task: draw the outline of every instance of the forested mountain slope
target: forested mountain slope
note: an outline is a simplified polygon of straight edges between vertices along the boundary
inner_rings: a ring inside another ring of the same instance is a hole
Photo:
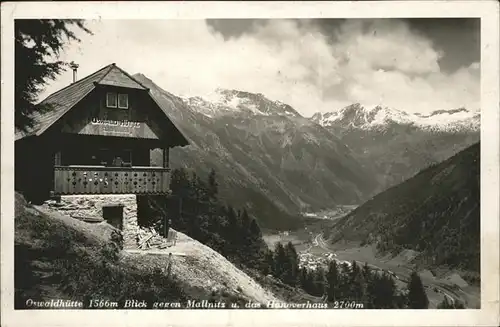
[[[340,240],[357,241],[376,244],[378,249],[383,252],[389,251],[396,252],[405,248],[414,250],[420,253],[416,260],[421,263],[435,266],[439,265],[479,272],[480,262],[480,143],[476,143],[443,162],[425,169],[412,178],[379,194],[336,223],[332,232],[332,241],[336,242]]]

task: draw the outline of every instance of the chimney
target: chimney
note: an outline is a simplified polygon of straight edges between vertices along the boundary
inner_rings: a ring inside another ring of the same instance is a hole
[[[73,71],[73,82],[74,84],[77,80],[77,70],[79,66],[78,64],[77,64],[73,61],[72,60],[69,64],[69,66]]]

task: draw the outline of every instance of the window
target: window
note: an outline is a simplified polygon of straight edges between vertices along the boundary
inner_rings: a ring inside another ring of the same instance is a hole
[[[128,109],[128,94],[118,94],[118,108],[127,109]]]
[[[128,109],[129,105],[128,100],[128,94],[118,94],[114,92],[107,92],[106,99],[106,106],[109,108],[113,108]]]
[[[108,92],[106,98],[106,105],[107,107],[116,108],[117,106],[117,94],[113,92]]]

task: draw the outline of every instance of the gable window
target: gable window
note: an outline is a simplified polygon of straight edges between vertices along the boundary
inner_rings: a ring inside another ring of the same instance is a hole
[[[118,108],[124,109],[128,109],[129,104],[128,103],[128,94],[118,94]]]
[[[124,94],[112,92],[107,92],[106,97],[106,107],[110,108],[114,108],[127,109],[129,108],[128,94]]]
[[[117,108],[117,93],[111,92],[107,92],[106,99],[106,106],[112,108]]]

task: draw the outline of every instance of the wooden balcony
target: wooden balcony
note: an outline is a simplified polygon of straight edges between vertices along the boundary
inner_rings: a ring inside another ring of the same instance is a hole
[[[165,194],[169,193],[170,185],[170,169],[157,167],[116,167],[94,166],[55,166],[54,175],[54,195],[77,194]]]

